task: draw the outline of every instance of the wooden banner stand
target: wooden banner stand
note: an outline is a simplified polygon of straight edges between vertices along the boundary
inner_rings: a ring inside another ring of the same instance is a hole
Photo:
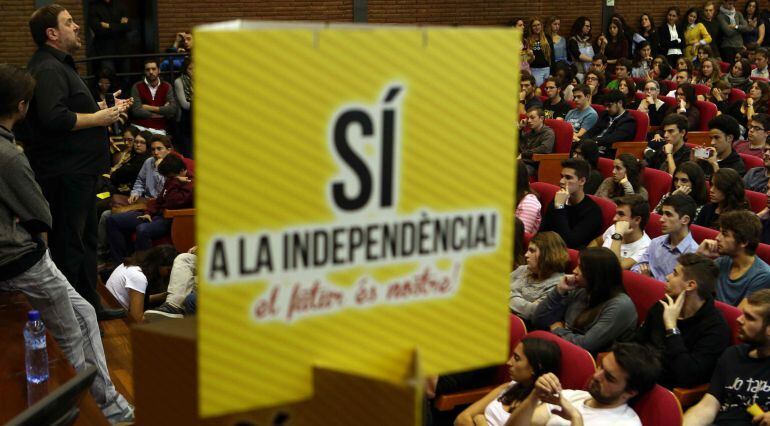
[[[198,415],[197,340],[197,326],[194,317],[181,320],[169,320],[132,327],[133,365],[137,426],[181,424],[188,425],[293,426],[330,424],[341,425],[375,424],[380,425],[415,425],[420,422],[423,390],[417,352],[415,351],[409,377],[405,378],[400,386],[321,367],[314,367],[314,395],[310,400],[286,406],[240,413],[219,417],[201,419]]]

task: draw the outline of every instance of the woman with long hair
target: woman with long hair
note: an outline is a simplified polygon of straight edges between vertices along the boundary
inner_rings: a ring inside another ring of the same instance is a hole
[[[176,135],[176,147],[179,152],[187,158],[193,158],[192,131],[193,85],[193,64],[190,56],[184,59],[180,75],[174,82],[174,91],[180,111]]]
[[[571,157],[585,160],[591,166],[591,170],[584,186],[584,193],[593,195],[602,183],[603,177],[598,170],[598,160],[600,155],[597,143],[594,140],[586,138],[575,144],[573,144],[571,151]]]
[[[648,79],[652,70],[652,60],[653,62],[652,47],[648,41],[643,41],[639,43],[634,55],[634,58],[631,73],[632,77]]]
[[[675,94],[677,105],[671,112],[675,112],[682,115],[686,116],[688,121],[688,129],[698,130],[700,123],[700,112],[696,105],[697,99],[695,89],[693,85],[688,83],[683,83],[676,89]]]
[[[702,62],[698,76],[693,77],[692,82],[694,84],[701,84],[710,87],[721,78],[721,74],[719,62],[713,58],[708,58]]]
[[[455,419],[454,426],[473,426],[478,425],[501,426],[505,425],[512,411],[530,395],[538,378],[547,373],[559,374],[561,363],[561,352],[557,344],[547,340],[530,337],[525,337],[515,348],[512,356],[506,364],[509,368],[510,382],[501,385],[467,408]]]
[[[770,103],[770,85],[762,81],[753,81],[747,93],[747,97],[743,100],[738,100],[727,107],[725,113],[735,118],[742,127],[741,132],[742,137],[746,136],[746,131],[748,124],[748,118],[753,116],[758,113],[768,113],[768,103]]]
[[[696,8],[689,8],[685,14],[685,18],[686,22],[684,34],[685,48],[684,58],[691,61],[696,56],[696,47],[703,45],[707,45],[712,42],[712,37],[708,32],[704,25],[700,21],[700,9]]]
[[[523,160],[518,160],[517,169],[516,207],[516,217],[522,220],[526,232],[533,234],[537,232],[541,221],[541,204],[535,191],[530,188],[529,181],[529,177],[528,172]]]
[[[635,109],[639,106],[640,101],[636,99],[636,84],[631,76],[621,80],[618,85],[618,90],[625,96],[624,105],[624,109]]]
[[[111,274],[105,285],[110,292],[128,313],[129,321],[138,323],[142,321],[144,310],[152,305],[160,305],[165,299],[168,280],[173,263],[177,253],[172,245],[160,245],[143,252],[138,252],[124,260]]]
[[[534,56],[532,51],[529,46],[528,41],[526,24],[524,18],[515,18],[510,21],[508,25],[513,28],[520,29],[522,32],[522,46],[520,63],[520,67],[521,71],[525,71],[530,72],[530,67],[529,63],[533,60]]]
[[[607,59],[607,67],[606,74],[613,77],[617,61],[622,58],[626,58],[630,57],[630,48],[628,39],[625,33],[625,29],[620,19],[613,18],[610,22],[605,35],[600,36],[597,40],[597,45],[599,52],[604,54]]]
[[[538,304],[553,287],[560,281],[567,269],[569,262],[567,247],[563,239],[556,232],[539,232],[531,240],[525,254],[526,263],[513,271],[510,276],[510,286],[509,307],[512,312],[527,321],[531,320],[532,315]]]
[[[726,73],[723,79],[729,83],[730,83],[731,87],[747,92],[752,83],[750,79],[751,67],[748,59],[742,59],[733,63],[728,73]]]
[[[640,15],[637,29],[632,38],[632,49],[634,54],[642,47],[642,43],[647,42],[652,48],[651,55],[656,55],[659,44],[658,34],[654,22],[652,15],[646,12],[644,12]]]
[[[533,57],[530,63],[530,72],[535,78],[538,88],[550,74],[550,69],[552,62],[552,53],[550,45],[547,40],[543,26],[543,22],[540,18],[536,17],[531,20],[529,28],[529,35],[527,43],[533,53]]]
[[[618,156],[614,161],[613,176],[605,179],[597,190],[595,195],[601,197],[610,199],[624,195],[639,194],[646,200],[648,196],[647,190],[642,185],[641,178],[643,166],[639,160],[629,153],[625,153]]]
[[[745,45],[752,43],[756,43],[757,46],[762,46],[764,42],[766,29],[765,25],[765,21],[762,17],[762,12],[759,7],[759,2],[756,0],[748,0],[745,4],[743,14],[751,31],[741,32]]]
[[[743,181],[740,176],[735,170],[727,168],[719,168],[712,178],[709,196],[709,202],[701,209],[694,222],[697,225],[708,227],[714,229],[719,229],[719,216],[729,211],[749,209],[749,205],[745,198],[744,185]]]
[[[538,305],[533,316],[533,324],[540,328],[549,329],[555,334],[574,344],[578,345],[594,354],[608,349],[613,342],[627,340],[632,337],[637,324],[636,308],[624,289],[622,271],[618,258],[610,249],[602,247],[585,248],[580,252],[578,265],[571,275],[565,275]]]
[[[578,78],[581,79],[582,75],[587,72],[591,65],[593,57],[595,53],[591,38],[591,22],[588,18],[581,16],[574,21],[573,25],[567,45],[568,54],[571,60],[578,68]]]
[[[553,64],[560,62],[569,63],[567,51],[567,40],[559,34],[560,28],[560,19],[556,16],[551,16],[547,17],[545,24],[545,33],[552,52],[552,60]]]
[[[679,193],[688,195],[695,201],[697,208],[695,217],[709,200],[705,176],[701,167],[697,163],[690,161],[681,163],[677,166],[674,172],[670,191],[662,197],[660,201],[653,211],[661,215],[663,203],[669,196]]]

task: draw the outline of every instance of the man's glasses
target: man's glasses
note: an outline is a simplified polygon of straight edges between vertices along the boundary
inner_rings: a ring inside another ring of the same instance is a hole
[[[749,126],[748,130],[757,132],[760,131],[765,131],[765,129],[761,127],[757,126]]]

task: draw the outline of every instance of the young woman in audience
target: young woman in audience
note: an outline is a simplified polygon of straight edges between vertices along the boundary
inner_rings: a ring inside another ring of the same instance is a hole
[[[546,38],[543,26],[543,21],[536,17],[531,20],[529,34],[527,41],[529,48],[533,53],[533,57],[530,63],[530,72],[535,78],[537,87],[541,86],[550,73],[550,69],[552,62],[552,52],[549,44]]]
[[[755,43],[758,47],[762,45],[764,41],[766,28],[765,25],[765,20],[761,17],[761,12],[759,8],[759,4],[757,0],[750,0],[745,3],[743,14],[750,29],[749,31],[741,32],[745,46],[751,43]]]
[[[625,34],[625,29],[621,21],[617,18],[613,18],[608,27],[606,35],[601,36],[597,41],[597,45],[599,48],[599,52],[604,54],[607,58],[607,68],[606,72],[607,76],[614,76],[614,71],[618,60],[622,58],[626,58],[630,57],[630,52],[629,41]]]
[[[613,176],[605,179],[597,190],[595,194],[597,196],[610,199],[626,195],[637,194],[641,195],[644,199],[648,198],[647,190],[643,187],[641,181],[642,167],[641,162],[632,155],[633,154],[625,153],[618,156],[614,161]]]
[[[700,112],[696,105],[697,98],[694,86],[688,83],[683,83],[677,88],[675,92],[677,103],[676,108],[669,112],[675,112],[686,116],[688,121],[688,129],[697,130],[700,125]]]
[[[138,252],[124,260],[111,274],[105,285],[108,290],[128,313],[128,317],[131,322],[142,322],[143,313],[146,307],[160,305],[165,299],[165,294],[171,269],[177,253],[172,245],[160,245],[143,252]]]
[[[533,60],[534,56],[532,51],[529,46],[527,36],[525,19],[521,18],[515,18],[509,22],[509,26],[516,28],[521,30],[523,34],[522,37],[522,46],[520,63],[520,67],[521,71],[525,71],[530,72],[530,67],[529,63]]]
[[[585,75],[585,84],[591,88],[591,104],[602,104],[603,94],[601,90],[605,85],[605,76],[602,72],[591,70],[593,71],[588,71]]]
[[[680,71],[686,71],[690,74],[688,75],[693,75],[694,71],[694,67],[691,61],[685,57],[681,57],[677,59],[676,67],[675,67],[677,72]]]
[[[750,75],[751,69],[749,61],[746,59],[742,59],[733,64],[730,69],[730,72],[726,74],[724,78],[731,86],[733,88],[739,89],[745,92],[747,91],[751,85]]]
[[[594,54],[595,54],[591,38],[591,22],[588,18],[581,16],[574,21],[573,25],[567,45],[568,54],[572,62],[577,66],[579,79],[587,72],[591,65]]]
[[[640,102],[635,96],[636,90],[636,85],[632,77],[628,77],[619,81],[618,90],[625,96],[624,107],[626,109],[637,109]]]
[[[523,401],[527,398],[534,388],[534,384],[539,377],[547,373],[559,374],[561,363],[561,353],[557,344],[547,340],[530,337],[525,337],[515,348],[512,356],[506,364],[509,368],[511,381],[501,385],[467,408],[457,417],[454,423],[455,426],[473,426],[477,425],[504,426],[513,410]]]
[[[739,100],[729,105],[724,113],[728,114],[735,118],[742,127],[741,131],[741,135],[745,137],[748,124],[748,117],[752,117],[758,113],[767,113],[770,100],[770,85],[762,81],[753,81],[747,94],[747,97],[743,100]]]
[[[699,8],[690,8],[685,15],[686,25],[684,33],[685,48],[684,57],[690,62],[696,55],[695,47],[702,45],[707,45],[712,42],[712,37],[708,32],[704,25],[700,21],[700,15]],[[691,67],[689,71],[693,71]]]
[[[560,28],[560,19],[556,16],[551,16],[547,17],[545,24],[545,33],[552,52],[553,63],[563,62],[568,63],[567,48],[567,40],[559,34]]]
[[[737,210],[748,209],[749,205],[745,198],[744,188],[744,184],[739,174],[735,170],[727,168],[720,168],[712,178],[709,196],[711,201],[704,206],[696,217],[694,224],[707,227],[714,229],[719,229],[719,216],[729,211]]]
[[[529,178],[527,170],[523,161],[518,159],[517,172],[516,209],[515,216],[523,222],[525,231],[532,234],[536,233],[540,225],[541,219],[541,204],[536,193],[531,188],[529,184]]]
[[[652,63],[653,59],[652,52],[652,47],[648,41],[641,41],[639,44],[634,56],[633,66],[631,72],[632,77],[648,79],[650,76],[652,69]]]
[[[650,14],[645,12],[640,15],[637,33],[633,35],[633,50],[635,54],[641,49],[643,48],[643,43],[647,43],[651,48],[650,56],[657,54],[657,50],[659,43],[657,31],[655,27],[653,18]]]
[[[653,59],[652,70],[650,74],[649,79],[654,80],[660,85],[662,81],[671,79],[671,68],[666,61],[665,57],[659,55]]]
[[[135,126],[131,126],[123,133],[123,139],[127,144],[127,150],[123,151],[119,159],[111,169],[110,180],[113,187],[113,196],[119,194],[128,197],[139,173],[144,163],[150,156],[148,145],[148,141],[151,136],[150,132],[146,131],[140,132]]]
[[[591,167],[591,171],[587,180],[584,186],[584,193],[594,195],[604,179],[598,169],[598,160],[600,156],[599,153],[598,146],[594,140],[590,139],[583,139],[575,145],[573,143],[571,157],[580,158],[588,162]]]
[[[693,66],[695,70],[699,72],[701,66],[704,61],[709,58],[714,56],[712,48],[708,43],[704,45],[700,45],[696,47],[696,56],[692,60]]]
[[[649,80],[644,83],[643,90],[645,98],[639,102],[637,110],[648,115],[650,126],[660,126],[664,118],[670,111],[670,106],[660,99],[660,86],[658,82],[654,80]]]
[[[701,84],[710,87],[717,81],[721,78],[719,64],[716,60],[712,58],[708,58],[702,62],[698,75],[699,76],[693,77],[692,84]]]
[[[513,271],[510,276],[510,286],[509,307],[512,312],[526,321],[530,321],[533,313],[538,304],[545,296],[563,277],[569,263],[569,258],[566,244],[556,232],[539,232],[531,239],[525,255],[526,263]]]
[[[696,217],[703,207],[709,201],[709,197],[704,173],[701,167],[697,163],[690,161],[682,163],[676,167],[673,176],[670,192],[664,195],[654,210],[657,214],[662,214],[662,206],[664,201],[671,195],[678,193],[686,194],[693,198],[697,206]]]
[[[593,247],[582,250],[579,257],[579,265],[574,271],[574,275],[565,275],[556,287],[538,304],[533,316],[533,324],[540,328],[549,329],[555,334],[595,354],[608,349],[616,341],[626,341],[633,335],[637,322],[637,315],[635,307],[629,296],[625,292],[621,267],[617,256],[608,248]]]

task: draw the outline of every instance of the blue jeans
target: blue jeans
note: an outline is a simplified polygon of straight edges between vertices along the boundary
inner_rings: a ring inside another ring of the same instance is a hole
[[[133,211],[117,214],[113,214],[107,218],[107,233],[110,249],[110,256],[116,266],[123,262],[124,258],[132,253],[131,246],[131,236],[136,232],[136,237],[134,245],[134,249],[138,251],[146,250],[152,247],[152,240],[163,237],[169,233],[171,226],[172,220],[157,216],[153,217],[151,222],[147,222],[137,218],[145,213],[139,211]]]

